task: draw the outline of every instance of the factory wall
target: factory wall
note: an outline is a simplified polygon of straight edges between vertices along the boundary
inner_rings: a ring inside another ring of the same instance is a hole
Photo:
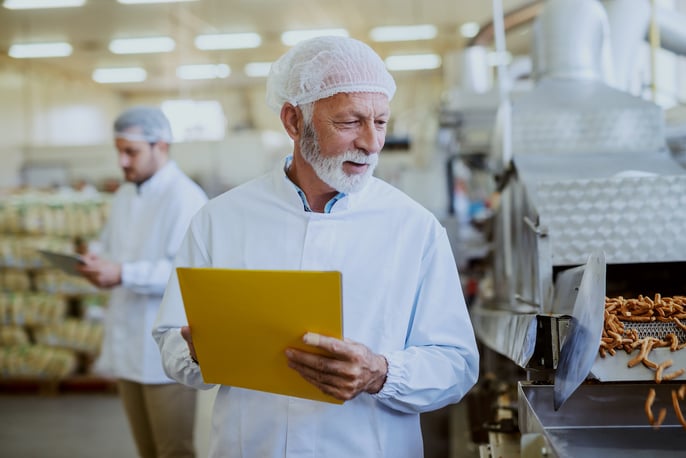
[[[258,80],[250,86],[232,87],[219,83],[207,90],[172,93],[125,94],[116,92],[113,88],[54,72],[48,64],[17,62],[5,57],[0,59],[0,124],[2,131],[0,138],[0,189],[12,188],[26,184],[26,166],[45,168],[45,180],[49,180],[51,167],[65,169],[68,181],[85,180],[97,185],[107,179],[117,179],[121,177],[111,139],[111,123],[119,112],[129,106],[140,104],[157,104],[170,99],[218,100],[227,118],[227,133],[222,141],[173,144],[172,154],[184,170],[203,184],[211,195],[236,185],[267,170],[290,151],[290,139],[283,133],[278,116],[267,107],[264,101],[264,80]],[[443,198],[444,184],[435,182],[443,178],[442,159],[436,143],[438,110],[443,89],[440,75],[397,76],[398,90],[392,104],[392,118],[388,134],[397,137],[410,137],[410,149],[383,153],[378,174],[412,194],[426,205],[439,211],[446,205]]]

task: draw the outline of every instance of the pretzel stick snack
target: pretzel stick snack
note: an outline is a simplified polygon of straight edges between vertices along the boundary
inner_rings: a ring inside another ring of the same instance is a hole
[[[658,414],[658,416],[653,425],[654,429],[659,429],[665,418],[666,417],[667,409],[663,407],[664,408],[661,408]]]
[[[684,429],[686,429],[686,418],[685,420],[679,404],[678,395],[676,390],[672,390],[671,395],[672,393],[672,403],[674,407],[675,412],[679,421]]]
[[[664,369],[668,368],[669,367],[673,364],[673,362],[671,359],[667,360],[662,363],[658,364],[658,366],[655,373],[655,381],[657,384],[661,383],[663,378],[662,376]]]
[[[654,425],[654,416],[652,410],[652,406],[654,402],[656,393],[654,389],[650,387],[644,406],[647,417],[650,425]]]
[[[649,369],[656,370],[658,369],[658,364],[650,360],[646,357],[640,362],[642,362],[644,366],[648,367]]]
[[[682,368],[671,373],[662,375],[662,380],[665,381],[670,381],[675,379],[682,375],[686,372],[686,369]]]
[[[652,338],[643,338],[642,341],[640,353],[635,357],[630,360],[627,364],[629,368],[633,367],[641,362],[647,355],[653,347],[654,342]]]

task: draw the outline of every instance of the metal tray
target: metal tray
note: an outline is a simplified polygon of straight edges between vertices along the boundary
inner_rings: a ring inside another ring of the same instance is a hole
[[[521,381],[518,386],[519,398],[519,424],[523,443],[526,437],[539,436],[544,438],[545,450],[539,447],[540,454],[530,454],[526,456],[542,456],[564,458],[618,457],[625,458],[681,458],[685,457],[686,432],[678,422],[671,403],[671,390],[679,387],[681,383],[666,383],[658,385],[651,383],[588,383],[581,385],[557,412],[553,407],[553,385],[532,385]],[[667,408],[667,415],[661,427],[656,430],[649,425],[644,409],[647,393],[652,386],[657,393],[653,408],[655,415],[661,407]],[[686,402],[682,402],[682,409],[686,411]]]

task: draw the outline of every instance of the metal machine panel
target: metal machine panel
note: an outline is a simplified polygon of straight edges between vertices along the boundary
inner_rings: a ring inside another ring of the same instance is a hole
[[[617,154],[585,153],[545,155],[535,154],[517,156],[513,160],[514,172],[502,195],[503,205],[499,218],[507,217],[510,223],[502,225],[512,242],[512,260],[514,267],[508,272],[505,268],[495,270],[496,285],[500,285],[500,290],[495,291],[494,301],[503,312],[494,314],[475,312],[479,337],[495,349],[521,365],[531,353],[531,348],[516,347],[526,340],[519,338],[504,342],[501,337],[505,328],[509,329],[518,320],[506,319],[500,314],[515,313],[523,305],[529,305],[534,313],[553,314],[567,314],[571,311],[554,305],[556,267],[566,268],[584,265],[590,252],[603,251],[607,264],[627,264],[680,262],[686,259],[686,241],[680,229],[686,226],[686,172],[666,153],[651,153],[628,153],[619,160]],[[522,326],[517,335],[527,334],[528,326]]]
[[[676,386],[669,384],[583,384],[557,412],[553,407],[553,387],[548,385],[535,385],[519,383],[519,426],[523,435],[540,434],[544,436],[548,446],[545,453],[526,455],[566,458],[591,457],[621,457],[670,458],[683,457],[686,433],[673,413],[667,415],[661,427],[655,430],[648,422],[644,409],[648,388],[653,388],[657,393],[654,409],[665,407],[672,411],[670,391]]]
[[[598,356],[591,369],[591,377],[603,382],[630,381],[653,381],[655,378],[655,371],[641,364],[632,367],[628,367],[628,362],[636,356],[637,351],[630,355],[622,351],[618,351],[614,356],[607,355],[603,357]],[[677,369],[686,367],[686,354],[683,350],[675,352],[671,352],[669,348],[656,348],[651,351],[651,360],[658,364],[671,359],[674,362],[668,371],[670,372]],[[686,381],[686,373],[674,379],[678,381]]]
[[[515,158],[518,180],[527,191],[520,196],[527,203],[517,205],[530,209],[525,216],[534,221],[538,229],[549,239],[551,260],[547,260],[554,266],[579,265],[584,263],[589,253],[598,250],[604,250],[607,264],[680,261],[686,258],[686,241],[680,230],[686,223],[686,174],[676,161],[666,155],[656,153],[637,155],[628,154],[620,160],[613,154],[526,155]]]
[[[547,229],[552,247],[553,265],[577,265],[584,262],[589,253],[598,250],[603,250],[609,264],[678,261],[686,259],[686,239],[681,231],[686,225],[686,176],[677,176],[644,176],[614,177],[606,179],[588,179],[541,183],[536,189],[540,205],[536,208],[540,216],[539,224]]]
[[[471,319],[478,337],[491,348],[498,349],[501,354],[505,355],[521,367],[525,367],[531,358],[534,352],[536,341],[537,326],[536,315],[531,313],[518,313],[514,314],[509,311],[492,309],[478,306],[472,308]]]
[[[531,154],[563,154],[585,152],[624,154],[635,152],[658,151],[664,147],[664,126],[662,110],[656,105],[624,92],[616,90],[599,81],[563,79],[547,79],[540,82],[533,91],[514,100],[512,111],[512,151],[515,156]]]

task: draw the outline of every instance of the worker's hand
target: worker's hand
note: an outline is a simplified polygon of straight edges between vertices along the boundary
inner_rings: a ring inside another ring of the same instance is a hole
[[[94,254],[87,254],[82,256],[83,264],[77,266],[78,271],[91,283],[101,288],[110,288],[121,284],[121,274],[122,268],[121,264],[102,258]]]
[[[327,394],[344,401],[352,399],[362,392],[374,394],[380,391],[385,381],[388,367],[386,359],[382,356],[374,353],[364,345],[347,339],[342,340],[308,332],[303,338],[303,343],[326,351],[330,355],[323,355],[311,353],[293,348],[285,350],[289,366],[299,372],[301,376]]]
[[[190,326],[182,326],[181,329],[181,334],[187,344],[190,354],[192,360],[198,365],[198,361],[193,342],[191,332]]]

